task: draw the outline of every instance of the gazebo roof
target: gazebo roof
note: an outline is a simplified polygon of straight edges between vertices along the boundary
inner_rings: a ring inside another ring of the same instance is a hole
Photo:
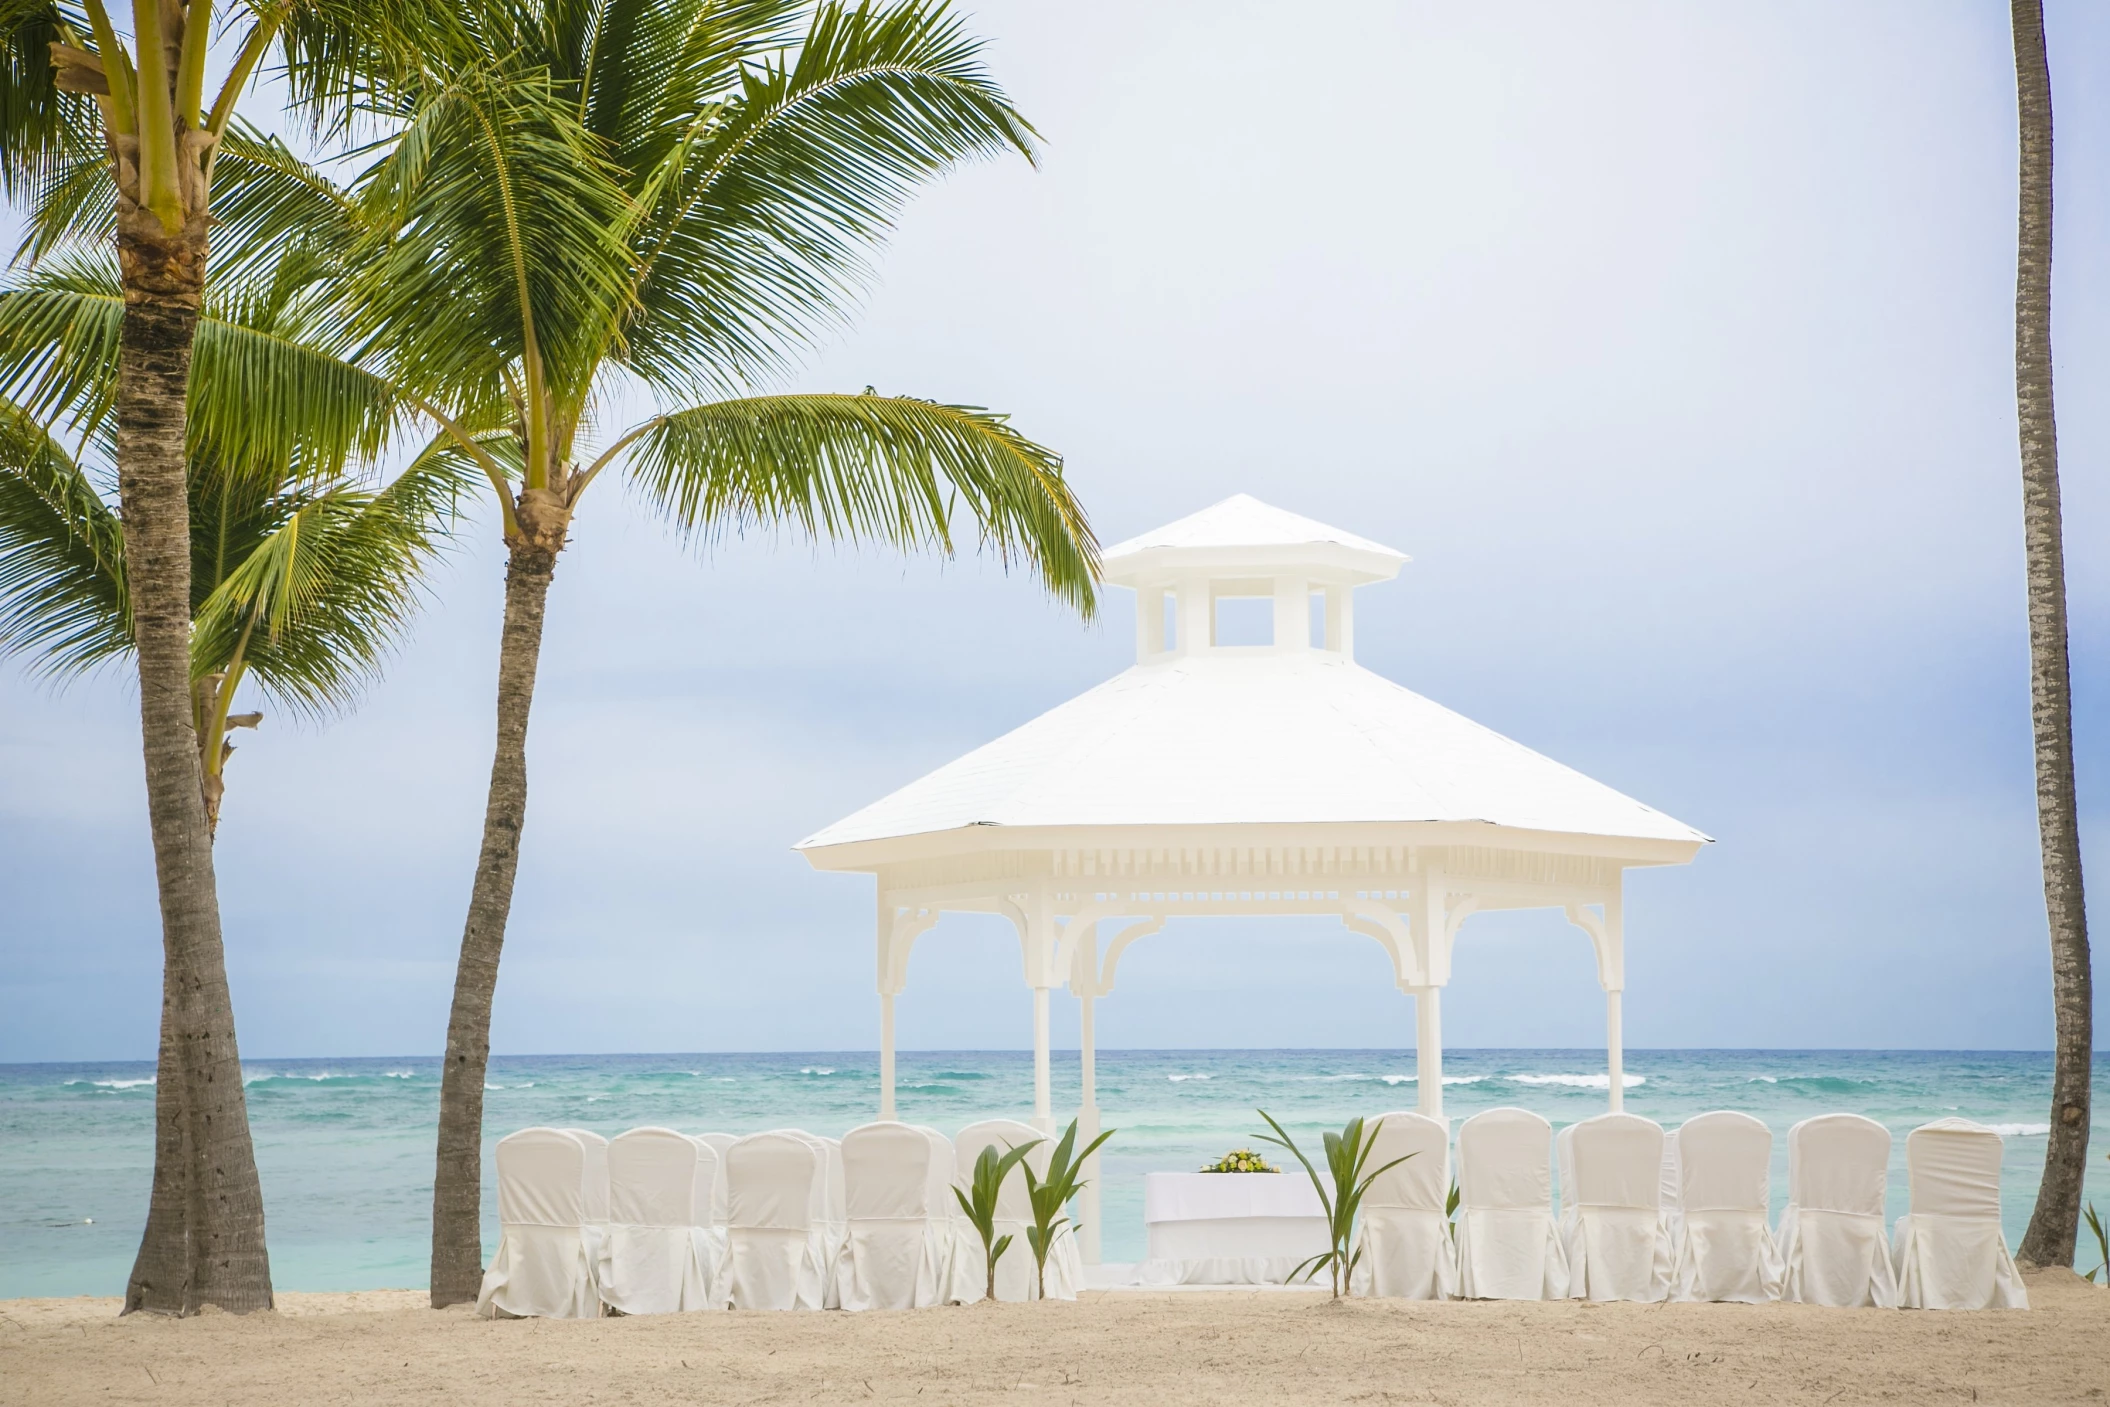
[[[1516,830],[1701,845],[1708,836],[1331,652],[1255,649],[1201,653],[1135,667],[811,836],[796,847],[813,859],[835,847],[979,827],[1072,828],[1339,823],[1468,823]]]
[[[1301,569],[1314,580],[1356,585],[1391,579],[1411,559],[1393,549],[1303,516],[1273,507],[1245,494],[1237,494],[1198,512],[1108,548],[1103,554],[1103,579],[1110,585],[1140,587],[1192,575],[1221,576],[1228,570],[1252,575],[1282,569]]]

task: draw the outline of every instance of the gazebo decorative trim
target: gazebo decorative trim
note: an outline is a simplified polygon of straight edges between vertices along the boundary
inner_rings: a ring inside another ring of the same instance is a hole
[[[877,984],[881,1002],[881,1118],[894,1118],[895,1005],[916,939],[951,911],[1001,915],[1014,925],[1033,1005],[1035,1126],[1052,1133],[1048,994],[1063,985],[1080,1001],[1081,1136],[1096,1134],[1094,1001],[1111,993],[1122,954],[1174,918],[1197,916],[1324,916],[1380,944],[1399,988],[1415,998],[1418,1108],[1442,1115],[1440,1000],[1460,925],[1476,912],[1557,908],[1590,938],[1606,1006],[1608,1105],[1622,1106],[1623,879],[1626,869],[1687,863],[1708,837],[1355,665],[1351,593],[1398,573],[1402,554],[1241,495],[1106,552],[1106,581],[1138,590],[1138,662],[1128,671],[809,838],[797,847],[817,869],[869,873],[877,880]],[[1272,596],[1273,642],[1265,646],[1217,644],[1216,602],[1234,596]],[[1097,1197],[1086,1192],[1084,1254],[1097,1261]]]

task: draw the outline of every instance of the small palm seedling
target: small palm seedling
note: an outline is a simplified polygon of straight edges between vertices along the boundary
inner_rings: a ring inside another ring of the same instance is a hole
[[[1415,1155],[1408,1154],[1366,1174],[1363,1169],[1373,1149],[1383,1119],[1366,1127],[1361,1117],[1350,1119],[1340,1134],[1324,1133],[1324,1149],[1329,1177],[1324,1179],[1277,1121],[1261,1109],[1260,1115],[1274,1130],[1274,1136],[1261,1135],[1264,1140],[1286,1148],[1303,1165],[1322,1204],[1329,1230],[1329,1249],[1299,1264],[1288,1277],[1292,1282],[1301,1275],[1309,1281],[1322,1268],[1330,1269],[1333,1296],[1336,1300],[1361,1254],[1360,1247],[1351,1252],[1354,1225],[1363,1195],[1379,1176]]]
[[[2103,1275],[2106,1287],[2110,1287],[2110,1231],[2090,1201],[2086,1206],[2084,1216],[2087,1227],[2097,1240],[2098,1245],[2099,1265],[2084,1277],[2092,1284],[2099,1273]]]
[[[2098,1274],[2105,1274],[2105,1285],[2110,1285],[2110,1263],[2110,1231],[2106,1231],[2105,1224],[2091,1202],[2086,1207],[2084,1215],[2087,1226],[2098,1241],[2099,1264],[2084,1277],[2093,1284]]]
[[[996,1300],[996,1265],[1013,1241],[1010,1235],[996,1236],[995,1224],[1000,1192],[1005,1178],[1041,1140],[1035,1139],[999,1155],[994,1145],[986,1146],[976,1160],[969,1190],[953,1189],[962,1210],[980,1237],[985,1254],[986,1298]]]
[[[1072,1155],[1079,1124],[1074,1118],[1057,1142],[1049,1160],[1046,1177],[1037,1177],[1029,1162],[1021,1167],[1027,1182],[1034,1223],[1025,1230],[1036,1268],[1036,1297],[1045,1299],[1045,1268],[1055,1237],[1070,1222],[1063,1211],[1085,1184],[1079,1178],[1086,1162],[1116,1131],[1105,1130],[1081,1151]]]
[[[1460,1186],[1454,1179],[1450,1184],[1445,1203],[1445,1216],[1448,1234],[1454,1241],[1456,1234],[1456,1216],[1461,1200]]]

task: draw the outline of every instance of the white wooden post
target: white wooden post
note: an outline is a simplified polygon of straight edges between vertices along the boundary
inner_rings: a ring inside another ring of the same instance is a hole
[[[1601,978],[1607,1001],[1607,1043],[1610,1111],[1617,1112],[1623,1109],[1623,1040],[1622,1017],[1623,969],[1623,871],[1604,901],[1604,953],[1601,959]]]
[[[1036,985],[1033,989],[1034,1033],[1034,1126],[1045,1135],[1053,1132],[1050,1059],[1049,987]]]
[[[1204,579],[1179,581],[1176,591],[1176,636],[1174,648],[1176,654],[1189,655],[1203,652],[1214,644],[1214,606],[1209,581]]]
[[[1618,1113],[1623,1107],[1623,1048],[1621,991],[1614,989],[1606,992],[1608,1065],[1609,1085],[1609,1110]]]
[[[1442,1039],[1440,1019],[1440,992],[1449,977],[1448,878],[1444,867],[1424,859],[1418,901],[1413,914],[1412,937],[1424,986],[1416,988],[1417,1026],[1417,1110],[1433,1118],[1443,1118],[1442,1067]]]
[[[894,993],[882,990],[880,994],[881,1009],[880,1086],[879,1120],[884,1121],[896,1120],[895,1089],[895,1022]]]
[[[1279,577],[1274,582],[1273,609],[1273,647],[1282,650],[1303,650],[1310,648],[1310,586],[1303,578]]]
[[[1100,1112],[1096,1103],[1094,993],[1091,983],[1083,984],[1080,995],[1080,1098],[1078,1116],[1078,1146],[1088,1146],[1100,1130]],[[1096,1152],[1086,1159],[1082,1172],[1085,1183],[1078,1196],[1079,1248],[1083,1263],[1097,1266],[1101,1261],[1099,1158]],[[1081,935],[1074,965],[1096,976],[1098,959],[1097,925],[1095,921]]]
[[[1440,987],[1422,986],[1414,989],[1416,1005],[1417,1065],[1417,1110],[1433,1118],[1442,1118],[1442,1045],[1440,1023]]]

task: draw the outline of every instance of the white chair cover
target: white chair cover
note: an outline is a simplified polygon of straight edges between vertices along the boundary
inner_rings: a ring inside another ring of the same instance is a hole
[[[590,1216],[590,1163],[587,1144],[567,1130],[531,1127],[499,1140],[496,1155],[501,1233],[498,1247],[483,1279],[477,1304],[483,1316],[593,1318],[602,1312],[596,1277],[601,1238],[599,1223]]]
[[[1670,1227],[1661,1207],[1664,1131],[1653,1120],[1617,1111],[1592,1117],[1562,1130],[1557,1141],[1562,1191],[1561,1227],[1572,1298],[1660,1302],[1670,1295],[1673,1254]]]
[[[1014,1241],[996,1267],[997,1299],[1019,1302],[1035,1298],[1035,1266],[1025,1232],[1033,1224],[1030,1199],[1024,1176],[1015,1169],[1007,1178],[999,1195],[996,1235],[1010,1234]],[[975,1162],[984,1148],[994,1146],[1001,1153],[1036,1139],[1041,1141],[1025,1159],[1040,1177],[1047,1169],[1053,1142],[1026,1123],[998,1118],[963,1127],[956,1139],[956,1181],[964,1190],[970,1187]],[[1045,1276],[1047,1294],[1050,1299],[1074,1299],[1083,1282],[1083,1268],[1072,1225],[1059,1233],[1048,1257]],[[980,1236],[969,1225],[967,1232],[974,1282],[987,1289]]]
[[[810,1135],[794,1131],[777,1131],[738,1139],[726,1154],[729,1216],[723,1293],[732,1309],[823,1309],[829,1280],[829,1256],[824,1225],[827,1193],[827,1160],[824,1146]]]
[[[846,1184],[847,1238],[838,1258],[836,1279],[843,1310],[922,1308],[943,1303],[950,1288],[954,1159],[950,1141],[930,1130],[895,1122],[877,1122],[850,1131],[841,1142]]]
[[[1394,1112],[1379,1116],[1366,1170],[1375,1170],[1403,1156],[1407,1161],[1377,1176],[1363,1197],[1357,1246],[1359,1255],[1351,1276],[1351,1291],[1357,1295],[1439,1300],[1455,1295],[1457,1284],[1456,1250],[1445,1208],[1450,1182],[1449,1133],[1446,1122],[1415,1112]]]
[[[724,1253],[724,1231],[708,1225],[718,1168],[716,1151],[670,1129],[646,1127],[621,1134],[608,1145],[610,1225],[600,1253],[598,1280],[603,1303],[626,1316],[723,1308],[717,1280]]]
[[[1789,1201],[1782,1214],[1776,1237],[1784,1269],[1783,1297],[1793,1301],[1845,1307],[1896,1308],[1896,1283],[1884,1235],[1884,1198],[1892,1140],[1888,1130],[1872,1119],[1844,1113],[1812,1117],[1793,1126],[1789,1135]]]
[[[696,1140],[715,1151],[717,1170],[709,1225],[722,1229],[726,1226],[728,1212],[727,1203],[725,1155],[737,1139],[736,1135],[720,1132],[711,1132],[696,1136]]]
[[[1569,1274],[1551,1206],[1550,1123],[1523,1108],[1500,1108],[1472,1116],[1460,1125],[1457,1142],[1458,1176],[1461,1197],[1456,1233],[1459,1297],[1470,1299],[1558,1299],[1567,1297]]]
[[[1944,1118],[1909,1133],[1906,1151],[1910,1188],[1909,1212],[1896,1223],[1891,1249],[1900,1307],[1929,1309],[2028,1309],[2027,1294],[2004,1238],[2000,1218],[2001,1137],[1991,1129],[1962,1118]]]
[[[1678,1130],[1665,1130],[1660,1182],[1660,1202],[1675,1245],[1682,1233],[1681,1177]]]
[[[1762,1121],[1742,1113],[1719,1110],[1690,1118],[1665,1144],[1677,1149],[1675,1164],[1678,1204],[1673,1295],[1678,1300],[1759,1303],[1780,1298],[1784,1276],[1780,1256],[1769,1226],[1771,1131]]]

